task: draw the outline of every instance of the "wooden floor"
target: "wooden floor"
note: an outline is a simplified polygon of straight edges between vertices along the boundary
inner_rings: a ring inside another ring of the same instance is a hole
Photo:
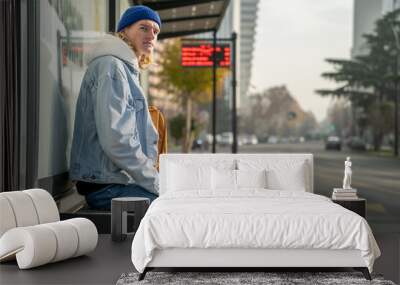
[[[130,256],[131,243],[132,239],[127,239],[126,241],[118,243],[112,242],[109,235],[100,235],[98,245],[95,251],[88,255],[28,270],[19,270],[17,266],[16,262],[9,262],[0,265],[0,285],[17,284],[115,284],[121,274],[125,272],[130,272],[134,271]],[[374,272],[383,274],[385,278],[393,281],[398,284],[400,280],[400,234],[386,234],[384,235],[376,235],[377,241],[382,252],[382,256],[375,262]]]

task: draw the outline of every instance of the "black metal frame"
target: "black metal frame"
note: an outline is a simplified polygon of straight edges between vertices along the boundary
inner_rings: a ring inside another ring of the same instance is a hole
[[[372,280],[371,276],[367,267],[354,267],[353,269],[357,271],[361,271],[363,274],[366,280]]]
[[[109,0],[108,3],[108,31],[111,32],[115,32],[116,30],[116,0]]]
[[[232,80],[232,128],[233,138],[232,149],[232,153],[237,153],[238,149],[237,134],[237,110],[236,101],[237,97],[236,93],[237,89],[237,85],[236,64],[236,53],[237,35],[234,31],[232,34],[232,51],[233,49],[232,58],[232,75],[233,73]]]
[[[399,154],[399,118],[400,84],[400,76],[399,72],[400,56],[400,40],[398,35],[395,29],[393,24],[390,24],[394,39],[395,39],[396,52],[395,59],[393,64],[394,82],[395,91],[394,98],[394,103],[395,107],[394,114],[394,156],[398,156]]]
[[[212,153],[216,153],[216,118],[217,114],[216,97],[216,79],[217,81],[216,74],[217,65],[216,58],[216,54],[215,50],[216,50],[217,39],[216,35],[218,30],[214,30],[213,33],[213,66],[212,70],[213,84],[212,105],[212,134],[213,138],[212,147]]]
[[[268,267],[252,268],[254,267],[244,269],[242,268],[237,268],[233,267],[227,268],[215,267],[199,268],[189,267],[185,267],[184,270],[181,268],[174,268],[174,270],[178,269],[178,271],[188,271],[189,270],[195,272],[199,271],[204,272],[213,272],[218,271],[218,272],[222,271],[231,272],[270,272],[272,268],[274,271],[279,271],[288,272],[295,271],[306,272],[310,271],[315,272],[316,269],[319,272],[323,272],[328,269],[332,269],[327,272],[329,272],[336,269],[337,270],[341,268],[319,268],[309,267],[311,268],[305,267],[306,268],[290,267],[285,268],[279,267],[273,268]],[[367,267],[349,267],[354,269],[353,270],[362,272],[363,275],[366,280],[372,280],[371,276]],[[147,272],[157,269],[169,269],[171,268],[157,267],[145,267],[144,271],[140,274],[139,272],[138,281],[142,281],[145,277]]]

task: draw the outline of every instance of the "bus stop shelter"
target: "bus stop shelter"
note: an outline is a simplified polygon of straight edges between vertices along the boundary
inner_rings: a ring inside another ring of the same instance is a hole
[[[192,1],[194,0],[183,1],[175,0],[170,1],[168,0],[151,1],[153,0],[134,0],[130,1],[132,5],[145,5],[150,7],[158,12],[162,21],[162,28],[158,39],[164,39],[168,38],[185,36],[208,32],[213,32],[213,37],[209,39],[212,43],[215,51],[217,40],[228,41],[232,43],[232,91],[233,89],[232,124],[233,141],[232,150],[233,154],[237,152],[236,111],[236,34],[232,33],[232,38],[226,39],[216,39],[216,33],[220,26],[230,0],[219,0],[215,1],[203,0]],[[214,63],[212,67],[213,71],[212,131],[213,140],[212,145],[212,152],[216,153],[216,61],[215,54],[213,58]]]

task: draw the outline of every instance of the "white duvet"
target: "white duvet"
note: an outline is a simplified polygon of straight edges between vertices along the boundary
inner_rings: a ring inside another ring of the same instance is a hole
[[[380,256],[380,252],[369,226],[364,218],[334,203],[327,198],[322,196],[305,192],[249,189],[248,191],[240,191],[221,193],[216,198],[215,193],[208,195],[203,192],[200,196],[197,191],[165,194],[153,202],[140,224],[133,241],[132,248],[132,261],[136,269],[141,273],[152,258],[155,249],[176,248],[278,248],[325,249],[359,249],[367,267],[372,271],[374,260]]]

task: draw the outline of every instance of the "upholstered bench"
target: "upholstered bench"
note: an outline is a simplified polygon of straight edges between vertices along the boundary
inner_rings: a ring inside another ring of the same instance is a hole
[[[87,206],[77,211],[73,212],[68,212],[60,213],[60,220],[65,220],[75,218],[85,218],[93,222],[97,229],[99,234],[111,234],[111,211],[103,210],[99,210],[93,209]],[[134,225],[134,213],[128,211],[127,216],[128,227],[133,229]]]
[[[110,234],[111,232],[111,213],[110,211],[102,210],[97,210],[89,208],[84,208],[74,212],[68,212],[60,213],[60,220],[66,220],[74,218],[85,218],[89,220],[94,223],[97,229],[99,234]]]

